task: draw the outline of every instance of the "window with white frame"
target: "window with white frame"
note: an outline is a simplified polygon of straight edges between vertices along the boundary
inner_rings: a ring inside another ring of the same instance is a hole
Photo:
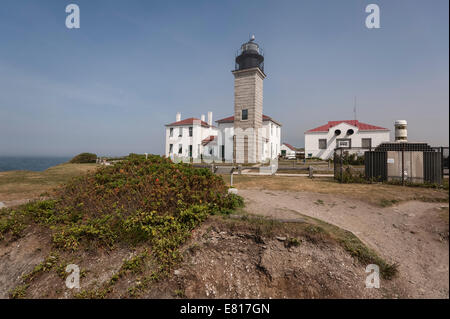
[[[182,144],[179,144],[178,154],[182,154],[183,149]]]
[[[173,128],[170,128],[170,137],[173,137]]]
[[[179,129],[179,137],[182,137],[183,130],[181,126]]]
[[[173,153],[173,144],[170,144],[169,147],[169,153]]]

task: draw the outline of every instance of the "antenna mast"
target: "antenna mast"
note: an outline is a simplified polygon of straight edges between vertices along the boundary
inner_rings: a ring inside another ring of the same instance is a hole
[[[354,109],[353,110],[354,114],[354,118],[355,122],[357,120],[357,116],[356,113],[357,115],[356,110],[356,96],[354,96]]]

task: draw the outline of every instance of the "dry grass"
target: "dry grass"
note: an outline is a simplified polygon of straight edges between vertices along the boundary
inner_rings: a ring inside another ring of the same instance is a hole
[[[0,201],[9,201],[35,198],[40,196],[41,194],[49,191],[58,185],[66,182],[73,177],[83,174],[90,170],[96,169],[100,165],[96,164],[62,164],[50,168],[42,172],[24,171],[16,171],[0,172]]]
[[[253,189],[276,190],[299,191],[332,194],[337,194],[365,201],[379,206],[387,202],[398,202],[402,201],[415,200],[435,202],[448,202],[448,191],[439,189],[381,184],[341,184],[335,181],[331,178],[324,178],[310,179],[306,177],[266,176],[257,176],[235,175],[233,179],[233,186],[239,189]],[[229,177],[224,176],[224,180],[229,182]]]

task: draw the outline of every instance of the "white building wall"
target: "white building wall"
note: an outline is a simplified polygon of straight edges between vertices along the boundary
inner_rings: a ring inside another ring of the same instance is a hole
[[[281,152],[280,148],[281,140],[281,127],[271,121],[263,121],[263,127],[261,133],[262,144],[261,161],[266,161],[270,159],[276,159]],[[220,154],[218,158],[221,160],[221,145],[224,144],[225,146],[225,159],[228,163],[233,161],[233,145],[234,127],[234,123],[219,123],[218,127],[219,131],[217,142],[215,154]]]
[[[265,146],[265,158],[263,158],[263,161],[266,161],[270,159],[276,159],[281,153],[281,127],[277,124],[271,121],[265,121],[263,125],[266,129],[266,131],[268,135],[268,142]]]
[[[213,149],[213,155],[215,160],[222,160],[222,145],[225,145],[225,160],[229,162],[233,162],[233,147],[234,123],[221,123],[216,127],[203,127],[199,123],[194,125],[172,126],[166,126],[165,156],[174,159],[178,159],[189,160],[189,145],[192,145],[192,156],[194,160],[198,159],[203,155],[204,160],[210,157],[210,150]],[[271,121],[264,121],[261,134],[262,144],[261,161],[266,161],[277,158],[281,153],[281,127],[277,124]],[[201,141],[210,136],[216,136],[215,140],[203,146]],[[189,137],[189,127],[193,127],[193,134]],[[182,146],[182,154],[178,153],[180,143]],[[170,129],[173,128],[173,135],[170,137]],[[180,128],[182,132],[182,136],[178,136]],[[170,144],[174,146],[170,154]]]
[[[225,161],[230,162],[234,161],[233,160],[233,145],[234,127],[234,123],[220,123],[219,125],[219,129],[220,133],[218,136],[218,144],[220,145],[224,145],[225,147]],[[220,153],[220,160],[222,156]],[[219,149],[222,146],[218,146]]]
[[[286,151],[286,157],[296,157],[296,151],[293,150],[284,144],[282,144],[280,148],[280,155],[282,150]]]
[[[195,159],[200,157],[200,155],[203,151],[202,140],[212,135],[217,135],[217,128],[213,127],[204,127],[199,124],[193,124],[195,125],[172,126],[166,126],[166,138],[165,153],[166,157],[174,158],[174,156],[180,158],[189,158],[189,146],[192,145],[192,157]],[[193,132],[192,137],[189,136],[189,127],[193,127]],[[182,153],[180,154],[178,153],[180,143],[182,146]],[[170,136],[170,128],[173,128],[173,137]],[[169,152],[170,148],[171,143],[173,147],[172,153]],[[182,131],[182,135],[180,138],[179,133],[180,128]]]
[[[318,157],[322,159],[326,159],[331,158],[336,147],[336,139],[340,139],[343,138],[351,140],[351,147],[362,147],[362,138],[371,138],[372,149],[381,143],[390,141],[390,131],[359,131],[357,127],[345,123],[341,123],[331,128],[330,128],[328,132],[317,132],[305,133],[305,157]],[[327,149],[319,149],[319,139],[327,139]],[[347,135],[346,133],[348,129],[353,129],[354,133],[351,135]],[[339,136],[335,136],[335,132],[337,129],[341,130],[341,134]]]

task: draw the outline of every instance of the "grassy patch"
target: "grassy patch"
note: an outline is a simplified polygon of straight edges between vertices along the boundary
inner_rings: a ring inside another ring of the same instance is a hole
[[[180,289],[176,289],[174,292],[174,295],[179,298],[186,298],[185,291]]]
[[[394,205],[400,202],[398,201],[400,200],[392,199],[381,199],[379,203],[380,206],[383,207],[389,207]]]
[[[413,200],[443,202],[448,202],[449,198],[448,191],[442,188],[424,187],[411,187],[378,183],[339,183],[331,178],[324,178],[310,179],[306,177],[272,176],[259,176],[235,175],[233,183],[237,189],[253,189],[269,191],[271,190],[284,191],[306,192],[341,196],[363,201],[378,206],[383,199],[390,200],[397,200],[403,202]]]
[[[393,278],[397,274],[398,270],[398,265],[395,263],[391,264],[386,262],[385,260],[378,256],[376,252],[369,248],[364,244],[355,236],[351,232],[340,230],[336,233],[338,242],[343,246],[343,248],[362,263],[365,265],[372,264],[377,264],[380,268],[380,273],[383,278],[388,280]]]
[[[12,290],[11,290],[9,294],[10,298],[15,299],[25,298],[26,296],[27,290],[32,282],[34,280],[43,273],[48,272],[54,269],[59,259],[59,254],[56,252],[51,252],[47,258],[42,262],[34,267],[32,271],[26,274],[21,277],[22,283]]]
[[[301,242],[302,241],[294,237],[289,237],[285,242],[285,247],[287,248],[300,246]]]
[[[314,203],[317,205],[324,205],[324,201],[320,199],[316,200]]]
[[[26,297],[26,292],[29,286],[29,284],[23,284],[18,286],[11,291],[10,292],[9,297],[12,299],[22,299]]]
[[[37,198],[42,194],[50,191],[61,184],[70,181],[72,178],[90,171],[93,171],[101,165],[94,164],[71,164],[67,163],[52,167],[42,172],[24,171],[14,171],[0,172],[0,201],[21,200],[26,199]]]

